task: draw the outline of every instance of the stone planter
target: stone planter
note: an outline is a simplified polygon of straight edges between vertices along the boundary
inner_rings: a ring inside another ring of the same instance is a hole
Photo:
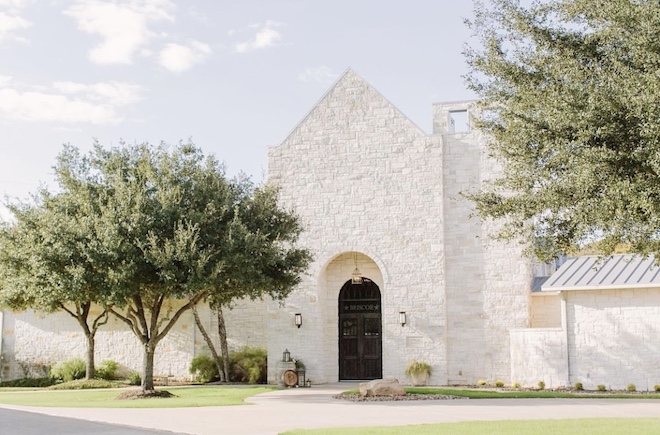
[[[414,374],[411,374],[412,385],[415,386],[426,386],[428,382],[429,377],[427,373],[418,373]]]

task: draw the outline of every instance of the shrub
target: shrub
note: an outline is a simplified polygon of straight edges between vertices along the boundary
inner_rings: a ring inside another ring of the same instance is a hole
[[[141,375],[139,372],[135,371],[131,371],[128,376],[128,380],[130,385],[134,385],[138,386],[141,385]]]
[[[499,388],[504,387],[504,382],[500,380],[498,380],[495,382],[495,386]]]
[[[484,380],[478,380],[477,383],[478,386],[484,386],[488,383]]]
[[[405,374],[410,377],[415,376],[423,375],[430,376],[432,372],[431,365],[423,361],[417,360],[413,360],[407,363],[405,370]]]
[[[629,384],[628,383],[627,390],[628,391],[632,392],[636,391],[636,387],[635,384],[631,384],[633,383]]]
[[[654,391],[656,392],[660,392],[660,384],[656,384],[654,387]]]
[[[575,385],[575,390],[580,391],[581,391],[585,388],[583,388],[583,384],[581,382],[577,382]]]
[[[198,355],[192,359],[191,365],[189,370],[196,382],[207,383],[219,377],[217,365],[212,357],[205,355]]]
[[[86,364],[81,358],[75,358],[61,362],[52,367],[50,371],[50,375],[53,379],[68,382],[75,380],[84,378],[86,373]]]
[[[601,384],[597,385],[597,390],[602,392],[605,391],[606,391],[606,386],[604,384]]]
[[[521,387],[520,383],[516,382],[512,385],[514,387],[512,388],[519,389]]]
[[[116,361],[112,360],[104,360],[96,370],[96,377],[101,379],[110,381],[116,379],[116,373],[119,367],[119,365]]]
[[[266,383],[267,377],[267,351],[263,348],[255,348],[247,346],[238,351],[230,354],[230,381],[237,382],[247,382],[251,384],[262,383]]]
[[[538,385],[538,389],[540,390],[544,390],[546,385],[544,381],[539,381],[537,385]]]

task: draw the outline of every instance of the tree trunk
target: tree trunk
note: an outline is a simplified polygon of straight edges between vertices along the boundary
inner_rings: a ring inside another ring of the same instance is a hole
[[[144,352],[142,381],[141,385],[143,391],[153,391],[154,389],[153,375],[154,367],[154,357],[156,344],[151,343],[151,339],[150,341],[144,344]]]
[[[203,325],[199,317],[196,306],[195,305],[192,309],[195,321],[195,322],[212,354],[218,370],[218,374],[220,378],[221,382],[227,382],[228,380],[225,375],[223,367],[222,362],[212,341],[206,330]]]
[[[229,382],[229,353],[227,339],[227,335],[224,317],[221,306],[217,307],[218,331],[220,341],[222,357],[223,361],[223,368],[225,379]]]
[[[87,342],[86,365],[86,379],[93,379],[95,376],[95,338],[94,334],[86,333]]]

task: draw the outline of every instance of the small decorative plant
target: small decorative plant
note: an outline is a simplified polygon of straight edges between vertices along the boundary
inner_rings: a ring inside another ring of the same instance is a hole
[[[483,380],[478,380],[477,383],[478,386],[485,386],[487,383],[487,381]]]
[[[423,361],[417,360],[411,360],[407,365],[405,369],[405,374],[411,378],[413,385],[417,386],[426,385],[427,382],[432,373],[431,365]]]
[[[575,385],[575,390],[580,391],[581,391],[585,388],[583,388],[583,384],[581,382],[577,382]]]
[[[520,383],[516,382],[512,385],[514,387],[512,388],[519,389],[521,387]]]
[[[544,390],[546,385],[544,381],[539,381],[537,385],[538,385],[538,389],[540,390]]]
[[[654,387],[654,391],[656,392],[660,392],[660,384],[656,384]]]
[[[500,380],[498,380],[495,382],[495,386],[499,388],[500,388],[504,387],[504,382]]]
[[[606,391],[606,386],[604,384],[600,384],[598,385],[597,386],[597,390],[602,392]]]
[[[635,384],[631,384],[633,383],[629,384],[628,383],[627,390],[627,391],[632,392],[636,391],[636,387]]]
[[[128,376],[128,380],[130,385],[140,385],[141,383],[141,375],[139,372],[135,371],[131,371]]]

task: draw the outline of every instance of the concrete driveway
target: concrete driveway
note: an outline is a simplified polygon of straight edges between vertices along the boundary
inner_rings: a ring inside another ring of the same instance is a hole
[[[333,395],[351,388],[357,388],[357,384],[341,383],[307,388],[275,391],[248,398],[249,406],[149,409],[105,409],[21,407],[4,405],[0,406],[45,414],[190,434],[268,435],[299,428],[344,427],[355,426],[387,426],[429,423],[486,420],[505,420],[626,417],[660,417],[660,401],[655,400],[605,399],[518,399],[448,400],[358,403],[334,399]]]

